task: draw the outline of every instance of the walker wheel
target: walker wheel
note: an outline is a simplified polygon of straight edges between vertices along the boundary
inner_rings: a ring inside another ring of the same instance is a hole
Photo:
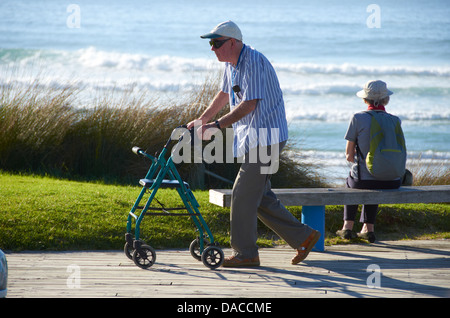
[[[201,256],[202,252],[200,250],[200,238],[198,237],[192,241],[189,247],[189,250],[191,254],[196,260],[201,261]],[[204,239],[203,240],[203,247],[205,248],[208,246],[209,242],[208,240]]]
[[[151,246],[143,244],[140,247],[135,249],[132,255],[132,258],[135,264],[139,267],[143,269],[146,269],[150,267],[155,263],[156,259],[156,252]]]
[[[211,269],[214,269],[218,267],[223,263],[224,259],[224,254],[222,250],[219,247],[215,246],[208,246],[203,252],[201,256],[201,257],[203,264]]]
[[[127,242],[126,242],[124,246],[124,252],[126,256],[130,259],[134,259],[132,257],[134,250],[133,246],[131,245]]]

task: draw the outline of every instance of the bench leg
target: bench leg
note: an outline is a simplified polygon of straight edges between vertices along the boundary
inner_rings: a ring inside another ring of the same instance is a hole
[[[301,222],[320,232],[321,236],[319,240],[315,245],[313,249],[315,251],[319,251],[321,252],[325,250],[324,246],[325,226],[325,206],[302,206],[302,217]]]

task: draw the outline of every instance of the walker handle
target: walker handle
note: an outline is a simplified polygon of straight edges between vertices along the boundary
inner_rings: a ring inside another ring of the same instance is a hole
[[[136,146],[132,148],[132,150],[136,155],[140,155],[144,157],[146,157],[153,161],[157,160],[156,159],[156,158],[146,153],[142,148]]]
[[[143,155],[144,151],[142,148],[135,146],[132,149],[132,151],[137,155]]]

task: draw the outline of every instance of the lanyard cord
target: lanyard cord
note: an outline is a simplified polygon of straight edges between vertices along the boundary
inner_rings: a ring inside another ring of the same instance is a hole
[[[236,66],[232,72],[232,102],[234,107],[235,105],[235,94],[234,89],[233,89],[235,85],[234,84],[235,79],[238,66],[239,66],[240,60],[245,47],[245,44],[243,44],[243,46],[239,55],[238,60]]]

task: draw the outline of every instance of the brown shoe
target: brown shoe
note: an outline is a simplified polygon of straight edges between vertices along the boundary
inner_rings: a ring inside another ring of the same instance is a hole
[[[231,256],[226,258],[225,258],[223,263],[222,266],[225,267],[255,267],[260,265],[260,263],[259,256],[252,258],[245,259],[241,259],[235,256]]]
[[[321,235],[319,231],[313,230],[313,231],[309,236],[300,246],[297,250],[297,254],[291,261],[292,264],[297,264],[302,261],[307,257],[309,253],[312,249],[319,239]]]

